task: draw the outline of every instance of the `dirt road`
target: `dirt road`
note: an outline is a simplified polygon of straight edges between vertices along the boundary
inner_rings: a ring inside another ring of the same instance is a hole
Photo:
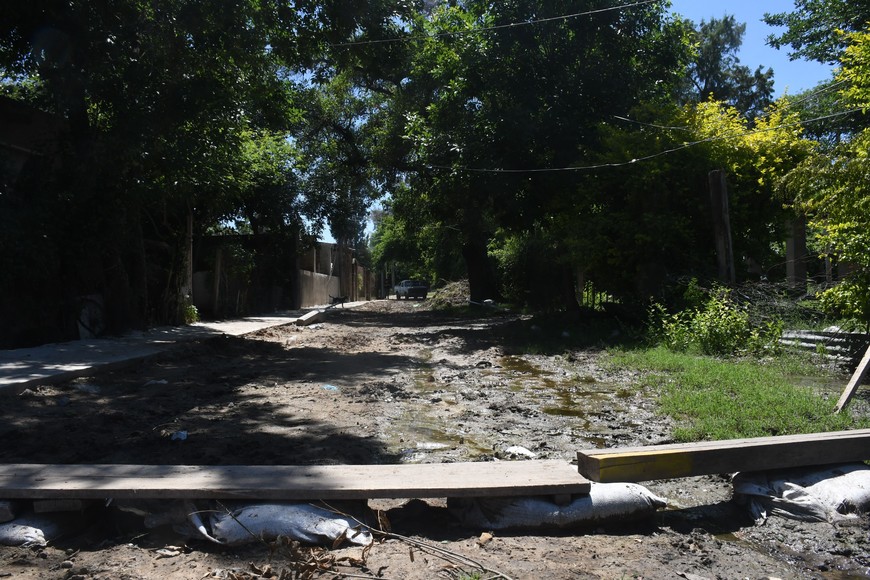
[[[357,309],[331,308],[324,322],[308,327],[282,326],[241,338],[221,338],[184,346],[135,367],[3,398],[0,410],[0,461],[5,463],[300,464],[520,460],[530,457],[572,460],[578,448],[668,442],[669,422],[656,414],[655,394],[641,390],[635,373],[611,368],[596,343],[618,338],[619,328],[602,321],[541,320],[486,309],[475,315],[435,312],[424,302],[392,301],[371,302]],[[384,539],[365,552],[357,547],[315,552],[284,544],[230,549],[180,536],[169,527],[145,529],[137,516],[101,510],[70,514],[75,529],[44,548],[0,548],[0,574],[20,578],[166,579],[336,577],[335,569],[351,577],[404,579],[444,577],[451,578],[839,578],[866,577],[870,562],[867,518],[842,526],[774,520],[755,528],[744,509],[730,500],[730,482],[723,476],[646,483],[651,490],[669,500],[668,509],[643,522],[577,530],[481,534],[487,530],[461,528],[448,516],[443,501],[376,501],[370,506],[382,510],[396,535]]]

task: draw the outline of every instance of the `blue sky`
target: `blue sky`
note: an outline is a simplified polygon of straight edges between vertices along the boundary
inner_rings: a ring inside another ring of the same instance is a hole
[[[734,15],[736,20],[746,24],[746,30],[739,56],[741,64],[747,66],[754,71],[760,65],[774,69],[775,97],[779,97],[787,90],[790,95],[815,87],[819,82],[829,79],[832,71],[831,67],[814,62],[804,61],[790,61],[786,49],[776,50],[766,45],[766,37],[771,34],[781,32],[760,21],[765,13],[792,12],[795,4],[792,0],[730,0],[722,3],[705,0],[672,0],[672,11],[680,14],[696,23],[713,18],[722,18],[725,14]]]

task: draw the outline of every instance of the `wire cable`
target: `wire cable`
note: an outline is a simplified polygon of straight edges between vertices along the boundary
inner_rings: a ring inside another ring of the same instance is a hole
[[[454,36],[462,36],[487,32],[558,21],[563,21],[576,18],[642,6],[654,3],[660,0],[643,0],[634,3],[570,14],[511,23],[478,28],[467,30],[424,35],[419,35],[385,39],[350,41],[330,44],[330,48],[341,48],[357,46],[406,42]]]
[[[567,172],[588,171],[600,169],[624,167],[647,161],[707,143],[749,136],[795,126],[800,126],[823,120],[844,116],[861,111],[860,107],[850,110],[822,116],[807,120],[802,120],[765,128],[724,135],[718,135],[687,143],[659,152],[626,161],[604,163],[582,166],[574,166],[555,168],[515,169],[478,168],[435,165],[427,165],[429,169],[434,169],[475,173],[502,174],[533,174]]]

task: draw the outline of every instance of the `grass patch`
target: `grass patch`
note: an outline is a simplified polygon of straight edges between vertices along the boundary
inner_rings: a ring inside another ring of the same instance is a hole
[[[673,352],[661,347],[645,350],[611,351],[611,361],[616,367],[636,369],[644,373],[644,386],[658,393],[661,412],[674,418],[677,425],[672,436],[676,441],[684,442],[813,433],[870,427],[870,421],[853,419],[848,413],[834,415],[835,401],[826,400],[808,388],[793,386],[788,377],[794,363],[771,364],[752,359],[723,360],[711,357]]]

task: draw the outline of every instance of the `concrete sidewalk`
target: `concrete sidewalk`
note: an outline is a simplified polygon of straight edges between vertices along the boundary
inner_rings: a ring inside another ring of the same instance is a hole
[[[233,320],[213,322],[202,322],[180,327],[160,327],[141,332],[134,332],[123,336],[55,343],[26,349],[0,350],[0,392],[18,392],[31,385],[60,382],[88,374],[97,368],[106,369],[125,365],[167,351],[177,344],[221,335],[240,336],[266,328],[294,323],[311,324],[328,308],[324,306],[290,312]],[[348,303],[343,307],[352,307],[361,303]]]

